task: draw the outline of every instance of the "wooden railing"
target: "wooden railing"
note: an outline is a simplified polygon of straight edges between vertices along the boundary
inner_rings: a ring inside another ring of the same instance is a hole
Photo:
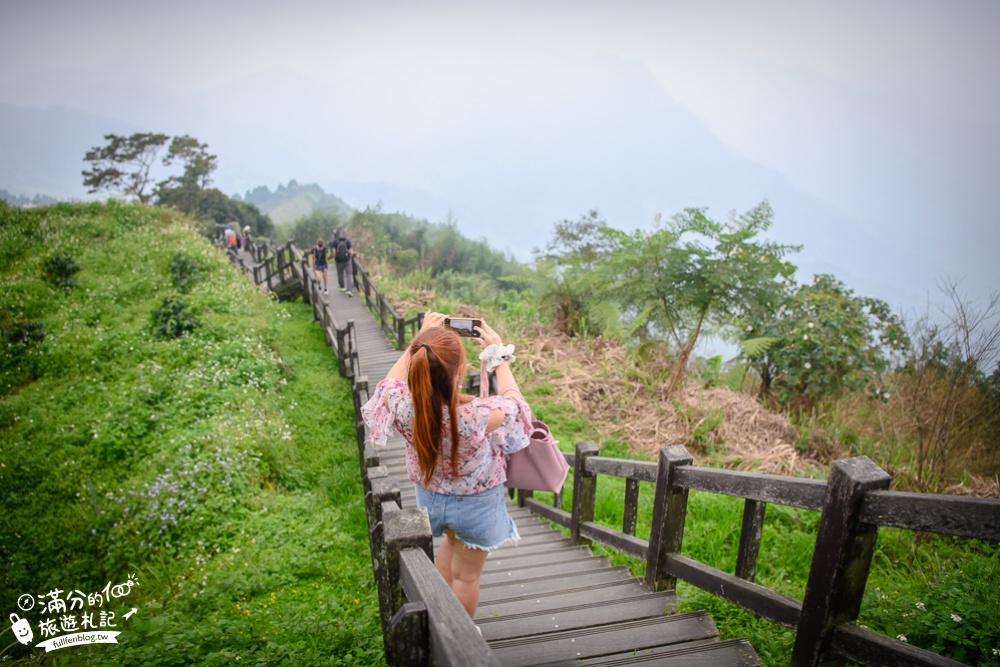
[[[835,461],[827,481],[697,467],[683,444],[660,448],[657,463],[601,457],[594,442],[579,442],[573,454],[563,453],[574,472],[571,510],[565,510],[563,494],[554,494],[551,505],[536,499],[530,491],[517,491],[517,504],[566,529],[578,544],[597,542],[645,562],[645,583],[653,590],[673,589],[679,579],[796,632],[791,664],[796,667],[840,664],[845,659],[872,666],[958,667],[963,664],[856,625],[874,551],[878,528],[884,526],[1000,542],[1000,500],[888,491],[891,477],[865,456]],[[436,664],[444,666],[499,665],[470,619],[434,568],[429,523],[425,509],[401,509],[398,482],[388,476],[367,436],[360,409],[371,394],[367,379],[359,374],[353,321],[332,335],[326,324],[333,315],[319,317],[348,377],[352,377],[356,433],[387,662],[394,665]],[[762,529],[768,503],[821,512],[813,558],[802,601],[754,583]],[[690,489],[742,498],[744,508],[736,566],[731,574],[681,555]],[[612,529],[594,522],[598,475],[624,478],[625,488],[622,530]],[[639,490],[642,483],[655,485],[649,540],[636,536]],[[362,269],[366,294],[375,293],[377,302],[385,301]],[[386,303],[378,311],[396,316]]]
[[[266,284],[269,290],[293,281],[302,281],[305,273],[299,268],[302,255],[291,241],[284,245],[275,247],[267,243],[249,245],[248,250],[257,262],[253,268],[253,278],[255,285]]]
[[[368,272],[357,258],[352,258],[352,267],[354,279],[354,283],[360,294],[363,290],[367,306],[379,321],[382,329],[394,344],[397,350],[402,350],[406,342],[408,329],[412,337],[422,324],[424,313],[418,313],[415,317],[408,319],[401,317],[385,298],[381,291],[376,287]]]
[[[791,664],[799,666],[829,664],[835,656],[868,665],[958,665],[962,664],[855,625],[874,551],[878,527],[885,526],[996,541],[1000,541],[1000,500],[888,491],[890,477],[866,456],[834,461],[828,481],[823,481],[696,467],[683,445],[660,448],[658,464],[602,457],[593,443],[583,441],[567,459],[575,471],[572,511],[562,510],[562,498],[555,497],[552,507],[533,498],[531,492],[519,491],[517,503],[570,530],[571,536],[581,543],[598,542],[646,563],[645,581],[652,590],[673,589],[678,578],[796,632]],[[766,505],[777,504],[821,512],[814,554],[802,602],[753,583]],[[744,510],[735,573],[729,574],[681,555],[689,489],[744,498]],[[626,479],[623,528],[619,531],[593,523],[597,477],[600,473]],[[655,485],[650,537],[647,541],[634,535],[640,481]]]

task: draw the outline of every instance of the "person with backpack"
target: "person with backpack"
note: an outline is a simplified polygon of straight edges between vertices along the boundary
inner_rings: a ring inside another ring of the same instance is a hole
[[[316,245],[310,253],[317,284],[321,286],[323,294],[328,294],[327,274],[328,270],[327,248],[324,244],[322,239],[318,239]]]
[[[333,249],[337,270],[337,274],[339,289],[342,292],[346,290],[348,296],[353,298],[353,264],[352,260],[353,256],[353,247],[351,242],[346,235],[346,231],[343,226],[338,226],[334,234],[334,238],[331,243]]]
[[[234,252],[238,250],[238,240],[236,235],[229,224],[224,226],[224,237],[225,243],[229,250]]]

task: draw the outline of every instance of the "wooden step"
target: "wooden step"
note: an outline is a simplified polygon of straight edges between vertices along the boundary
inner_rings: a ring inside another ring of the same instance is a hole
[[[643,619],[633,621],[597,625],[569,630],[557,630],[532,636],[498,640],[487,642],[502,664],[509,667],[529,666],[564,660],[577,660],[630,651],[638,651],[716,637],[718,633],[714,624],[705,611]]]
[[[672,592],[651,593],[643,590],[639,595],[620,599],[596,598],[593,593],[568,596],[551,596],[547,601],[550,605],[555,598],[567,604],[559,608],[506,615],[490,616],[486,609],[477,609],[476,621],[487,640],[514,638],[559,630],[567,630],[590,627],[599,624],[617,623],[661,616],[674,613],[676,609],[676,599]],[[570,604],[575,599],[578,604]]]
[[[645,667],[761,667],[763,664],[748,641],[742,638],[721,641],[715,640],[705,640],[688,643],[680,646],[666,647],[629,652],[583,660],[577,663],[582,667],[615,667],[629,665],[638,665]]]
[[[543,580],[548,580],[554,577],[567,577],[577,573],[598,571],[612,568],[604,556],[591,556],[561,563],[540,565],[536,567],[529,567],[517,569],[512,568],[491,572],[484,572],[479,582],[483,588],[493,585],[502,585],[514,583],[530,583]]]
[[[599,600],[611,601],[638,597],[650,593],[637,579],[620,577],[613,580],[576,589],[550,591],[533,596],[512,599],[488,601],[480,601],[476,614],[476,621],[515,616],[526,613],[539,613],[571,607]],[[663,595],[670,595],[675,601],[675,596],[672,591],[663,591]]]
[[[577,573],[564,577],[551,577],[531,582],[511,582],[480,587],[480,605],[502,602],[509,602],[521,599],[537,599],[546,593],[578,591],[601,588],[608,583],[632,579],[626,567],[618,566],[589,572]]]

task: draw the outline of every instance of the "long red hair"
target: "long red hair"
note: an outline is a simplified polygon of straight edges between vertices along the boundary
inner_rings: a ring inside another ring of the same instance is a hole
[[[432,328],[418,334],[410,344],[410,361],[407,380],[414,406],[414,425],[413,446],[416,452],[424,486],[429,485],[442,454],[443,446],[443,408],[448,407],[451,449],[450,453],[451,475],[458,477],[458,430],[456,413],[459,397],[457,382],[460,374],[464,374],[466,363],[465,349],[457,335],[443,328]]]

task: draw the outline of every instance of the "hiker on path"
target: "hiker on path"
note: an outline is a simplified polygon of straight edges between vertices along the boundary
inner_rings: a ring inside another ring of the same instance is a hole
[[[346,291],[349,297],[353,297],[353,264],[352,259],[354,253],[352,243],[347,237],[345,227],[338,226],[331,241],[331,248],[336,263],[339,291]]]
[[[230,225],[226,224],[224,228],[224,241],[226,246],[229,250],[234,252],[238,250],[238,238],[236,234],[232,229]]]
[[[417,505],[427,508],[433,537],[443,537],[434,560],[437,569],[472,618],[479,600],[480,580],[489,552],[521,538],[505,504],[506,457],[528,446],[533,417],[509,368],[513,356],[494,359],[499,394],[484,398],[460,395],[460,388],[466,372],[466,350],[458,335],[444,327],[444,314],[427,313],[420,331],[375,390],[373,396],[362,408],[362,415],[376,445],[385,445],[387,437],[399,432],[406,441],[406,472],[415,485]],[[488,348],[503,349],[501,337],[483,320],[475,340]]]
[[[324,294],[328,294],[328,280],[327,278],[328,270],[327,249],[324,244],[322,239],[318,239],[316,245],[310,253],[314,272],[317,283],[321,288]]]

